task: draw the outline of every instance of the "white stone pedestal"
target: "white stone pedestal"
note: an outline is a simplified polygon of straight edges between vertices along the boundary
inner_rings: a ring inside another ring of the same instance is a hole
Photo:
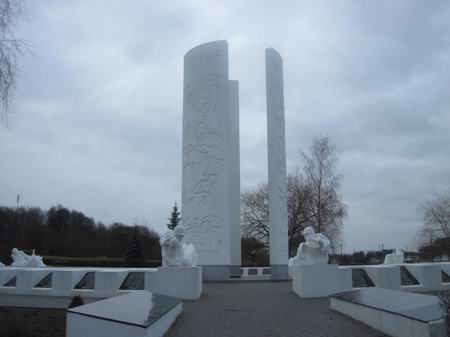
[[[195,300],[199,299],[202,293],[202,268],[198,266],[196,267],[159,267],[156,272],[152,272],[146,273],[146,290],[154,293],[171,296],[187,300]]]
[[[325,297],[340,291],[340,278],[338,265],[328,264],[316,265],[298,265],[292,267],[292,271],[293,289],[296,294],[303,298],[316,297]]]

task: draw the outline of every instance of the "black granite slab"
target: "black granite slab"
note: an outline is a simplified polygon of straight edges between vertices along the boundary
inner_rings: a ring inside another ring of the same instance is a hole
[[[145,284],[145,274],[142,272],[129,272],[119,289],[122,290],[144,290]]]
[[[375,286],[373,282],[367,273],[363,268],[352,268],[352,287],[354,288],[369,287],[373,287]]]
[[[42,279],[36,283],[35,288],[52,288],[53,273],[49,273]]]
[[[403,286],[420,285],[420,283],[413,275],[405,266],[400,266],[401,284]]]
[[[82,278],[75,286],[74,289],[91,290],[95,289],[95,272],[87,272]]]
[[[16,287],[17,281],[17,276],[15,276],[12,278],[3,285],[5,287]]]
[[[110,321],[119,322],[123,324],[133,325],[146,328],[181,302],[179,298],[156,294],[144,291],[136,291],[131,293],[114,297],[67,310],[70,313],[82,315]]]
[[[445,283],[450,283],[450,275],[442,270],[441,269],[441,274],[442,282]]]
[[[443,313],[439,303],[439,298],[435,296],[412,293],[379,288],[368,288],[366,289],[360,289],[333,295],[330,297],[340,300],[368,307],[384,311],[409,318],[415,320],[427,323],[433,321],[443,319]]]

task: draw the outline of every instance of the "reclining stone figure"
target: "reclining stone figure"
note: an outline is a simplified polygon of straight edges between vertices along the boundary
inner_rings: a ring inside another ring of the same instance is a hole
[[[326,236],[320,233],[315,233],[313,227],[306,227],[303,232],[303,235],[305,239],[305,242],[301,243],[297,251],[297,255],[289,260],[289,265],[308,264],[327,264],[329,258],[330,242]]]
[[[191,266],[195,266],[197,259],[197,254],[195,248],[193,244],[183,244],[182,241],[185,235],[185,229],[181,225],[177,225],[173,231],[169,231],[161,237],[160,242],[161,247],[162,263],[163,267]]]
[[[43,262],[42,257],[40,256],[35,255],[34,249],[32,255],[28,255],[21,251],[16,248],[14,248],[13,247],[11,256],[13,260],[13,262],[10,266],[17,267],[46,267],[46,266]]]

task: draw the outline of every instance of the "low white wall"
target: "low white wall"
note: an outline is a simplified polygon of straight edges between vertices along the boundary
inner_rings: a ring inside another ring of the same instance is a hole
[[[398,266],[386,265],[375,265],[373,266],[365,266],[363,268],[374,283],[375,287],[396,290],[401,290],[401,280],[400,269]]]
[[[348,291],[353,289],[352,280],[352,268],[364,269],[376,287],[397,290],[401,290],[413,292],[424,292],[446,290],[450,290],[450,283],[443,283],[442,279],[441,270],[446,271],[450,276],[450,262],[440,262],[438,263],[404,264],[394,265],[375,265],[343,266],[338,268],[338,276],[335,275],[333,269],[337,269],[337,266],[331,265],[308,265],[292,266],[291,269],[293,284],[293,290],[301,297],[323,297],[334,293]],[[420,283],[419,285],[403,286],[401,284],[400,266],[405,266]]]
[[[146,268],[26,268],[0,267],[0,294],[35,295],[62,297],[71,297],[77,295],[81,295],[82,297],[103,298],[111,297],[121,293],[132,291],[119,289],[128,274],[132,272],[143,272],[145,278],[144,285],[144,289],[155,292],[184,299],[197,299],[201,296],[202,290],[202,274],[201,267]],[[95,289],[73,289],[77,284],[88,272],[95,272]],[[36,288],[35,285],[52,272],[52,286],[49,288]],[[16,287],[4,287],[3,285],[14,277],[17,277]]]

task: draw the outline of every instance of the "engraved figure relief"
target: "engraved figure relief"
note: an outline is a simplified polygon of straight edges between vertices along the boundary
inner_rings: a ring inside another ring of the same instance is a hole
[[[275,148],[276,156],[276,163],[278,171],[280,175],[286,175],[285,170],[286,172],[285,165],[286,167],[285,160],[285,146],[284,139],[283,135],[279,135],[276,140]]]
[[[188,217],[183,224],[185,226],[186,230],[198,232],[218,232],[222,226],[223,222],[223,218],[212,214],[202,217],[192,216],[194,217]]]
[[[188,64],[189,68],[194,69],[196,69],[200,67],[208,67],[217,63],[217,59],[223,58],[221,50],[217,49],[215,49],[211,51],[207,51],[200,53],[193,57],[188,60]]]
[[[219,85],[223,80],[221,76],[213,72],[205,75],[194,83],[189,84],[185,88],[184,105],[188,112],[191,112],[198,116],[204,117],[217,109],[217,105],[220,101],[219,96]]]
[[[202,218],[199,222],[198,231],[201,232],[217,232],[221,227],[222,222],[223,224],[223,219],[220,217],[212,215]]]
[[[224,250],[218,245],[218,241],[225,233],[225,204],[226,178],[225,174],[228,137],[224,128],[228,120],[227,110],[228,98],[224,88],[228,88],[228,77],[225,72],[226,50],[223,44],[217,43],[194,51],[186,56],[185,61],[183,140],[183,224],[189,233],[188,238],[195,246],[202,263],[210,263]]]

